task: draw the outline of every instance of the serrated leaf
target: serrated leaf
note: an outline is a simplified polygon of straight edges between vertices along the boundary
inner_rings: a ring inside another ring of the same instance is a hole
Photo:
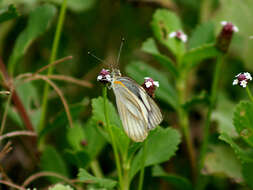
[[[237,159],[235,154],[232,149],[226,146],[222,145],[215,145],[217,146],[212,146],[211,149],[212,151],[207,154],[204,162],[205,168],[205,173],[210,174],[222,174],[226,176],[234,179],[235,181],[240,182],[242,181],[242,175],[241,170],[242,168],[238,159]]]
[[[136,80],[141,85],[144,81],[144,77],[150,77],[157,81],[159,81],[159,89],[158,87],[155,94],[157,98],[158,98],[170,105],[175,109],[179,107],[178,101],[178,97],[175,90],[170,84],[168,81],[167,77],[161,72],[160,72],[146,64],[140,61],[136,61],[131,63],[127,65],[126,70],[129,76]]]
[[[218,56],[219,55],[219,51],[216,48],[214,44],[206,44],[197,48],[194,48],[189,51],[184,55],[183,60],[182,68],[187,67],[184,69],[188,69],[189,70],[195,67],[202,61],[206,59],[214,58]]]
[[[241,101],[236,107],[236,109],[234,113],[233,122],[237,132],[246,142],[253,146],[253,103],[251,102]]]
[[[162,129],[164,128],[158,127],[153,131],[151,131],[149,135],[146,144],[147,142],[147,148],[145,164],[146,167],[149,166],[158,164],[169,160],[175,153],[177,149],[180,142],[180,135],[177,130],[170,128]],[[142,156],[143,152],[143,147],[137,154],[134,158],[131,166],[130,173],[130,178],[131,180],[140,169],[141,167]]]
[[[8,20],[13,19],[17,17],[18,17],[18,13],[16,9],[15,5],[11,4],[12,5],[9,5],[7,9],[5,8],[1,8],[0,11],[0,23],[3,22],[7,21]]]
[[[89,182],[91,181],[92,183],[96,183],[100,186],[106,188],[110,188],[108,189],[115,187],[117,183],[117,181],[110,179],[95,177],[90,174],[84,169],[81,168],[79,171],[78,175],[78,179],[84,181],[89,181]]]
[[[65,163],[61,156],[56,150],[54,147],[47,145],[49,146],[46,146],[42,154],[41,161],[40,165],[42,170],[45,171],[49,171],[57,173],[63,176],[68,176],[67,168]],[[54,178],[56,177],[48,177],[48,178],[52,183],[56,183],[60,181],[61,180]]]
[[[71,186],[67,185],[57,184],[52,187],[49,187],[49,190],[74,190]]]
[[[8,67],[10,74],[14,72],[15,65],[24,55],[31,44],[36,38],[44,33],[49,26],[56,13],[56,8],[52,5],[46,4],[36,8],[36,9],[31,12],[29,17],[28,24],[24,31],[19,35],[15,43],[15,45],[12,53],[9,60]]]
[[[214,30],[214,24],[211,22],[206,22],[196,27],[196,28],[193,32],[190,38],[189,39],[189,49],[195,48],[205,45],[203,44],[207,44],[214,43],[215,39]]]
[[[185,44],[181,41],[175,38],[170,38],[169,35],[170,33],[178,30],[182,30],[181,22],[180,21],[176,14],[165,9],[158,9],[154,14],[152,20],[151,25],[154,35],[157,39],[160,42],[165,46],[173,53],[178,57],[185,53]]]
[[[178,71],[173,62],[170,58],[165,56],[165,55],[160,54],[156,46],[154,39],[150,38],[149,38],[142,44],[142,48],[141,49],[145,52],[151,54],[160,64],[166,68],[176,77],[178,77],[179,74]]]
[[[175,189],[184,190],[193,190],[193,187],[190,181],[186,178],[179,176],[178,176],[174,174],[169,174],[164,171],[161,167],[157,165],[152,168],[152,176],[157,177],[159,177],[163,179],[175,187]]]

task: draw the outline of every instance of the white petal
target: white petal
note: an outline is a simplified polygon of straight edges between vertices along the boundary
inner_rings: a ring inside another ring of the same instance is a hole
[[[221,21],[221,25],[224,26],[229,22],[226,21]]]
[[[187,42],[187,35],[183,34],[181,35],[181,39],[184,43]]]
[[[111,77],[108,73],[106,76],[105,74],[106,79],[109,81],[111,81]]]
[[[154,81],[153,84],[158,87],[159,87],[159,82],[158,81]]]
[[[244,89],[247,85],[247,82],[248,81],[244,80],[240,82],[240,87],[241,85]]]
[[[235,32],[239,32],[239,31],[238,27],[234,25],[233,28],[234,33]]]
[[[101,80],[103,78],[102,75],[98,75],[97,77],[97,81]]]
[[[150,79],[150,77],[144,77],[145,80]]]
[[[246,79],[251,80],[252,80],[251,74],[249,72],[245,72],[244,74],[246,78]]]
[[[238,77],[242,74],[240,73],[235,76],[236,77]]]
[[[237,85],[239,81],[237,80],[239,79],[235,79],[232,84],[235,85]]]
[[[152,86],[152,82],[149,81],[145,83],[146,87],[148,88]]]
[[[176,32],[171,32],[169,35],[170,38],[174,38],[176,36]]]

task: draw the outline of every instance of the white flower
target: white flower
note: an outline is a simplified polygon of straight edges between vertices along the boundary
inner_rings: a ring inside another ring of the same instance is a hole
[[[147,81],[146,83],[145,81],[145,86],[148,88],[152,86],[152,82],[151,81]]]
[[[186,41],[187,43],[187,35],[180,30],[176,31],[174,31],[169,34],[169,37],[172,38],[176,38],[180,40],[185,43]]]
[[[244,89],[247,85],[247,82],[248,81],[244,80],[240,82],[240,87],[241,85]]]
[[[97,77],[97,81],[101,80],[103,77],[102,75],[98,75]]]
[[[244,74],[246,78],[246,79],[251,80],[252,80],[251,74],[249,72],[245,72]]]
[[[234,85],[238,85],[239,82],[238,79],[235,79],[232,84]]]
[[[170,38],[174,38],[175,37],[177,33],[175,32],[171,32],[169,35]]]
[[[154,81],[153,84],[157,87],[159,87],[159,82],[158,81]]]

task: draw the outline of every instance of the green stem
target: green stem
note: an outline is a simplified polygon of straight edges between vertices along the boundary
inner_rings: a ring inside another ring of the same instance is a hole
[[[180,105],[177,111],[179,116],[179,122],[180,126],[182,129],[186,142],[187,149],[192,170],[192,176],[194,180],[196,176],[196,165],[195,152],[193,144],[189,127],[189,123],[186,111],[184,109],[182,106],[185,101],[186,88],[185,87],[186,81],[184,75],[184,73],[181,73],[181,75],[179,79],[177,81],[177,85],[176,83],[178,93],[179,101],[179,105]]]
[[[116,146],[116,142],[114,136],[114,135],[110,126],[109,118],[108,113],[108,108],[107,91],[107,87],[104,87],[103,90],[104,106],[105,120],[106,124],[105,125],[109,134],[111,138],[112,147],[113,147],[114,156],[116,161],[116,165],[118,176],[120,187],[121,190],[123,190],[122,176],[122,172],[120,162],[118,150]]]
[[[209,136],[211,119],[211,115],[214,108],[215,103],[217,95],[218,84],[220,73],[221,73],[222,63],[224,60],[224,56],[225,55],[221,54],[217,56],[217,61],[215,69],[213,81],[211,89],[210,101],[208,109],[207,117],[205,122],[203,139],[202,146],[200,152],[200,157],[198,165],[198,183],[201,183],[200,177],[202,168],[203,168],[205,155],[207,151],[207,147],[209,140]]]
[[[62,5],[61,3],[61,8],[59,17],[55,34],[53,43],[52,50],[50,58],[50,64],[51,64],[55,61],[57,54],[59,44],[59,40],[61,35],[62,28],[65,17],[66,8],[67,6],[67,0],[63,0]],[[39,131],[42,131],[43,127],[44,129],[44,124],[47,110],[48,98],[49,86],[47,82],[44,87],[43,97],[42,106],[42,110],[39,127]],[[53,72],[54,66],[53,68],[53,65],[49,67],[47,75],[51,75]]]
[[[92,161],[91,164],[91,169],[94,175],[97,177],[103,178],[103,173],[99,165],[99,163],[96,159]]]
[[[246,86],[246,90],[250,100],[253,102],[253,97],[248,86]]]
[[[147,147],[146,143],[147,145],[147,140],[145,140],[143,144],[143,151],[142,155],[141,168],[139,180],[139,183],[138,190],[142,190],[143,186],[144,174],[145,168],[145,164],[147,151]]]

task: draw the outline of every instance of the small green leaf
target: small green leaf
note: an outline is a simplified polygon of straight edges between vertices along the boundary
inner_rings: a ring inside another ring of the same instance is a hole
[[[173,53],[177,56],[181,56],[185,51],[185,44],[179,40],[175,38],[170,38],[169,35],[170,33],[178,30],[182,30],[181,22],[180,21],[178,17],[174,13],[164,9],[159,9],[154,13],[151,25],[154,35],[157,39],[160,42],[165,46]]]
[[[10,57],[8,66],[9,68],[10,73],[14,72],[15,65],[24,55],[33,41],[39,36],[43,34],[49,26],[56,13],[56,8],[52,5],[46,4],[36,8],[36,9],[31,12],[29,17],[28,24],[24,31],[20,34],[15,43],[14,49],[12,54]]]
[[[101,97],[96,98],[92,99],[92,120],[93,120],[97,122],[103,122],[100,124],[104,125],[105,123],[104,105],[104,99]],[[110,125],[114,125],[115,126],[123,128],[122,127],[121,121],[114,106],[111,102],[108,103],[109,117]]]
[[[147,140],[147,151],[146,155],[145,166],[149,166],[158,164],[169,160],[175,153],[177,149],[180,142],[180,135],[177,130],[170,128],[166,128],[166,129],[159,127],[158,127],[153,131],[151,131]],[[144,149],[141,149],[134,158],[131,166],[130,173],[130,178],[131,180],[140,169],[141,165],[143,150]]]
[[[159,63],[169,70],[175,77],[178,77],[179,74],[178,71],[173,62],[170,58],[163,55],[159,53],[159,52],[156,46],[154,39],[150,38],[148,38],[142,45],[142,49],[143,51],[152,55],[153,55],[156,60],[160,62]]]
[[[12,5],[9,5],[7,9],[5,8],[0,9],[0,23],[3,22],[7,21],[8,20],[13,19],[17,17],[18,17],[18,13],[16,9],[15,5],[11,4]]]
[[[152,176],[157,177],[159,177],[163,179],[174,186],[176,188],[174,189],[185,190],[193,190],[193,187],[190,181],[186,178],[179,176],[178,176],[174,174],[169,174],[164,171],[160,166],[157,165],[152,168]]]
[[[251,102],[242,101],[236,106],[236,110],[234,113],[233,122],[237,132],[249,145],[253,146],[253,103]]]
[[[109,189],[115,187],[117,183],[117,181],[110,179],[95,177],[90,174],[84,169],[81,168],[79,171],[78,175],[78,179],[84,181],[88,181],[93,183],[97,183],[100,187],[109,188]]]
[[[191,69],[195,67],[202,61],[206,59],[214,58],[218,56],[219,55],[219,51],[216,48],[214,44],[206,44],[197,48],[194,48],[189,51],[184,55],[183,60],[182,68]]]
[[[240,163],[232,149],[226,146],[222,145],[215,145],[217,146],[212,146],[211,149],[212,151],[207,154],[205,160],[205,172],[208,174],[222,174],[233,179],[238,182],[241,182],[242,180],[241,166]]]
[[[67,185],[57,184],[52,187],[49,187],[49,190],[74,190],[71,186]]]
[[[86,139],[85,138],[84,130],[81,125],[81,124],[76,122],[75,124],[74,122],[74,127],[72,128],[67,128],[67,134],[66,134],[69,145],[70,143],[71,148],[77,151],[83,150],[83,147],[81,143],[81,142]]]
[[[44,150],[41,158],[41,162],[40,165],[42,170],[45,171],[49,171],[57,173],[63,176],[68,176],[67,168],[65,163],[61,156],[56,150],[54,147],[50,146],[46,146]],[[53,183],[59,182],[59,179],[57,179],[54,177],[48,177],[49,180]]]
[[[207,22],[198,26],[193,32],[190,38],[189,39],[189,49],[196,48],[202,46],[206,44],[214,43],[215,39],[214,30],[214,24],[211,22]]]
[[[144,77],[152,77],[154,80],[159,81],[160,86],[157,88],[156,93],[156,97],[160,99],[170,105],[174,108],[178,108],[179,104],[178,103],[178,97],[175,90],[170,84],[168,81],[167,77],[163,73],[158,71],[144,63],[140,61],[136,61],[131,63],[127,65],[126,70],[129,76],[136,80],[141,85],[144,81]]]

